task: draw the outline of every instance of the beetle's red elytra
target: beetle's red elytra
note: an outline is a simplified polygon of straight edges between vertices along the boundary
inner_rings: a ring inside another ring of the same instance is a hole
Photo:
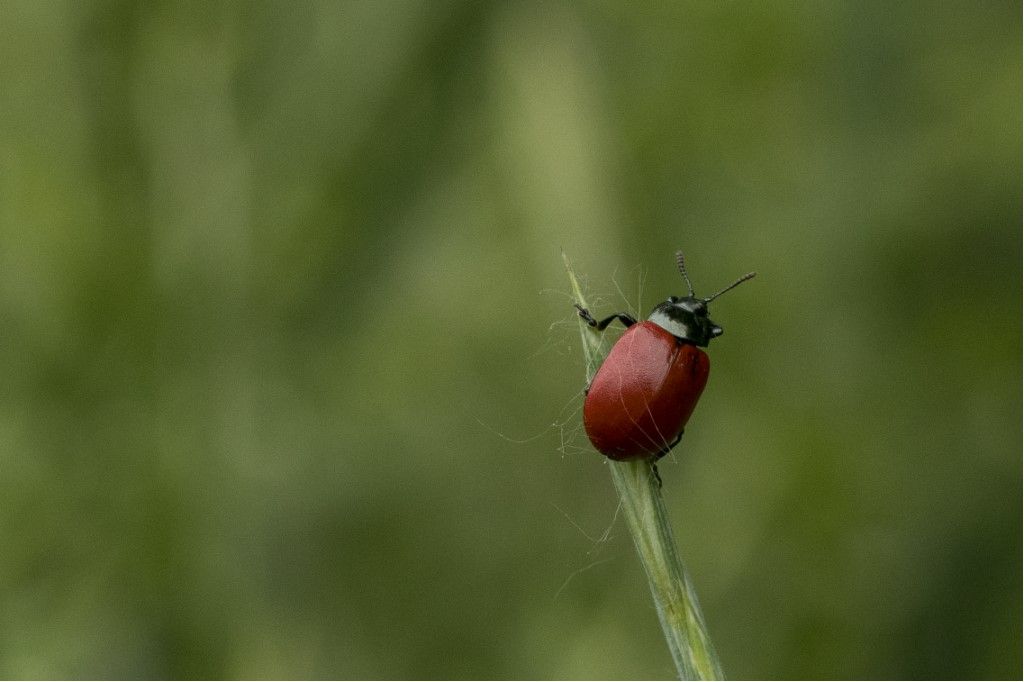
[[[677,444],[708,380],[710,365],[708,355],[700,348],[707,346],[710,340],[722,334],[722,329],[708,318],[707,304],[722,294],[756,275],[750,272],[710,297],[697,299],[686,271],[682,252],[676,252],[677,265],[689,289],[687,297],[671,297],[654,308],[648,320],[639,323],[628,314],[618,313],[598,321],[585,309],[577,307],[580,316],[591,326],[602,332],[616,318],[627,328],[599,368],[588,389],[584,405],[584,425],[589,438],[596,449],[613,460],[646,459],[657,460]]]

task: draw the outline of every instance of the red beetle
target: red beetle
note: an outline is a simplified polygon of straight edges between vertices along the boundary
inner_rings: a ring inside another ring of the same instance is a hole
[[[678,267],[689,289],[688,297],[672,297],[657,306],[646,321],[639,323],[628,314],[617,313],[598,322],[586,309],[576,306],[581,317],[591,326],[601,332],[616,319],[620,320],[627,328],[598,370],[586,392],[584,407],[584,423],[587,434],[595,448],[611,459],[622,460],[649,458],[656,461],[677,444],[705,386],[709,372],[709,358],[702,348],[724,331],[708,317],[707,303],[756,275],[748,273],[726,288],[707,298],[696,298],[686,271],[682,252],[676,253]]]

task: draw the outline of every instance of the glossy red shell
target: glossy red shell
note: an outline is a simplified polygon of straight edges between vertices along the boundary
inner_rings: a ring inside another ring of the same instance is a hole
[[[587,434],[595,448],[610,458],[618,460],[645,458],[664,450],[682,431],[694,409],[705,386],[709,375],[709,358],[703,350],[691,344],[680,342],[671,334],[652,322],[646,321],[630,326],[616,343],[593,379],[584,404],[584,423]]]

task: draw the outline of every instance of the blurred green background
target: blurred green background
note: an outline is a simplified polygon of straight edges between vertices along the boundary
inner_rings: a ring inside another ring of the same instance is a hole
[[[1021,19],[1019,3],[407,3],[287,3],[8,2],[0,7],[0,677],[659,678],[674,674],[605,466],[579,429],[583,367],[560,249],[584,272],[595,313],[639,312],[683,288],[671,254],[684,248],[698,292],[710,292],[750,269],[760,277],[715,304],[714,317],[727,331],[710,349],[713,375],[681,448],[660,467],[673,522],[726,671],[731,677],[922,678],[1021,676]]]

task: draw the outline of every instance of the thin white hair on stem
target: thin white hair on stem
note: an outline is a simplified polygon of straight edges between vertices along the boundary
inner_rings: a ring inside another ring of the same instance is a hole
[[[587,556],[596,556],[607,544],[613,538],[612,533],[622,507],[621,499],[615,509],[609,523],[598,537],[592,537],[563,510],[556,505],[552,504],[558,511],[562,513],[571,524],[593,544],[587,552]],[[597,559],[569,574],[554,596],[555,600],[572,580],[584,572],[600,564],[611,561],[614,557],[609,557],[602,559]]]
[[[589,534],[564,510],[552,502],[551,506],[564,516],[574,528],[580,532],[586,539],[592,543],[596,543],[600,541]]]
[[[646,274],[645,274],[642,266],[638,266],[637,283],[637,306],[636,313],[637,311],[636,319],[640,320],[640,314],[643,309],[643,292],[646,281]]]
[[[575,578],[581,574],[599,565],[612,561],[614,557],[606,557],[606,558],[595,560],[587,565],[573,571],[565,580],[556,592],[552,599],[556,601],[560,595],[571,582]]]

